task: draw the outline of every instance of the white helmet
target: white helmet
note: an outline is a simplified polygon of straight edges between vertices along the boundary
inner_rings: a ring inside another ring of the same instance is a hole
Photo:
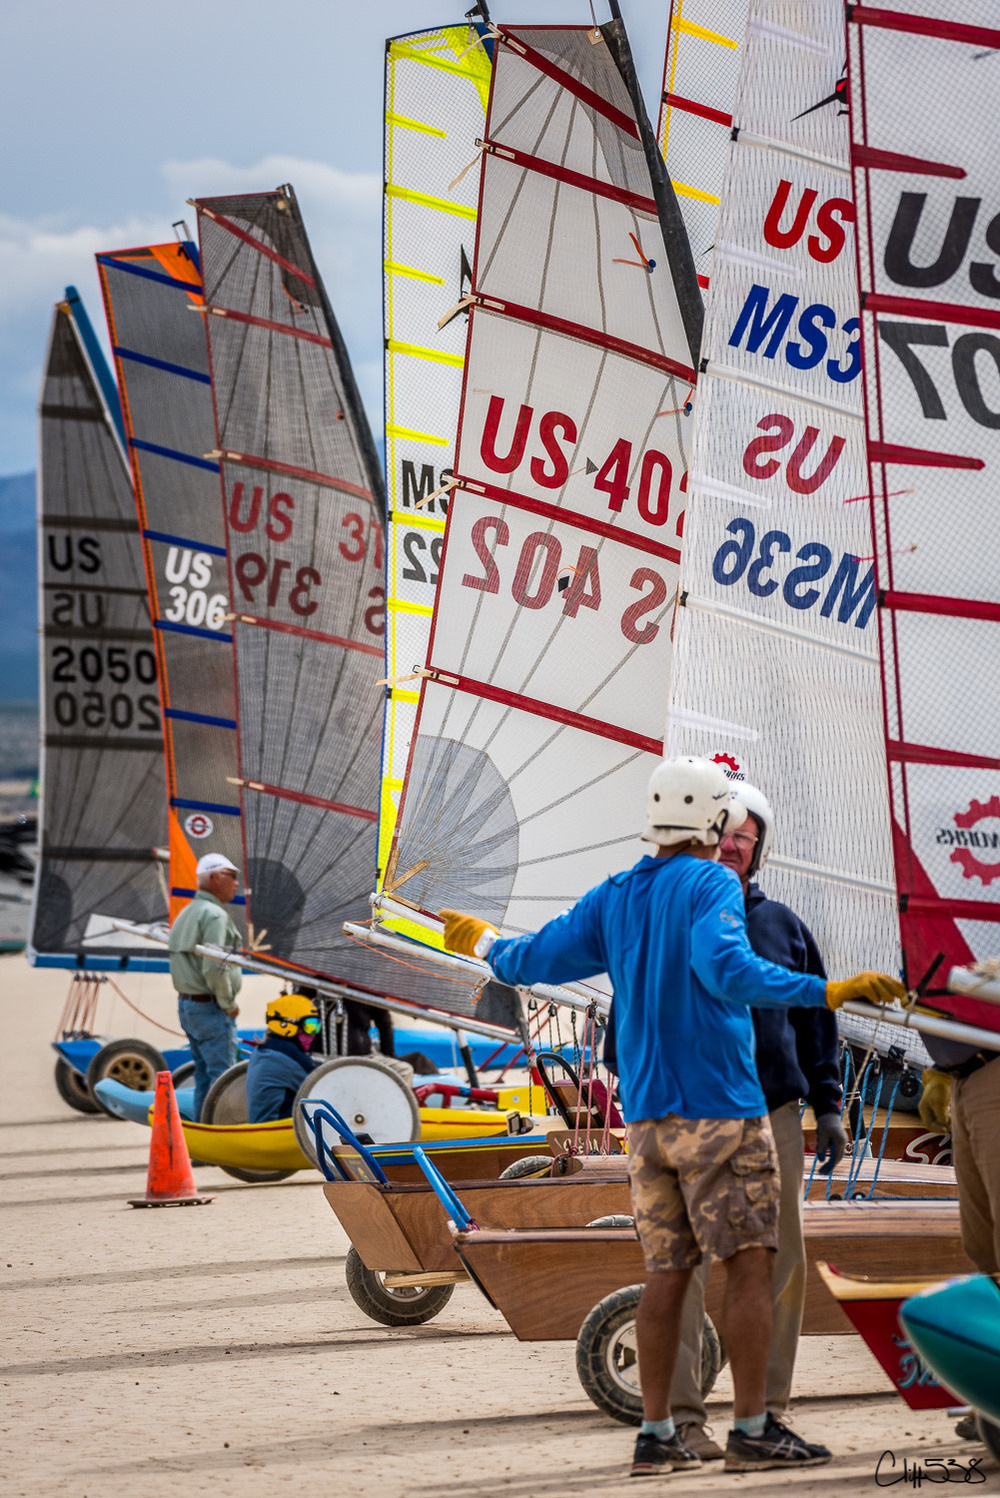
[[[649,781],[647,805],[648,825],[643,835],[644,839],[665,847],[686,843],[697,843],[716,846],[724,835],[742,824],[747,814],[747,807],[737,800],[730,782],[720,765],[701,758],[683,757],[662,761],[653,771]]]
[[[748,813],[758,820],[760,827],[760,835],[748,873],[749,878],[759,871],[766,861],[772,848],[774,832],[774,814],[773,809],[766,796],[756,787],[746,781],[732,783],[735,797],[746,807]]]

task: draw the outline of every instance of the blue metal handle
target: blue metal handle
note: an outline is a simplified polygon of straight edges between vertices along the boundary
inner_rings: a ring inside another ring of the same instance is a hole
[[[459,1230],[475,1227],[474,1221],[464,1207],[456,1194],[437,1168],[428,1158],[424,1150],[419,1146],[414,1146],[414,1157],[442,1205]]]
[[[307,1097],[300,1104],[307,1122],[312,1129],[316,1146],[318,1165],[327,1180],[350,1181],[351,1177],[342,1164],[332,1152],[323,1135],[323,1122],[329,1123],[336,1131],[344,1143],[356,1150],[377,1184],[388,1184],[388,1179],[377,1160],[357,1138],[338,1112],[327,1102],[316,1100],[311,1102]],[[328,1168],[327,1159],[333,1167],[332,1171]]]

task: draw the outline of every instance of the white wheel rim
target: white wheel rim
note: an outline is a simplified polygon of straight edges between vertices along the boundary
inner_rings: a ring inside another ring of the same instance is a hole
[[[636,1344],[635,1319],[622,1325],[609,1341],[605,1355],[606,1367],[614,1383],[630,1395],[641,1396],[641,1388]]]

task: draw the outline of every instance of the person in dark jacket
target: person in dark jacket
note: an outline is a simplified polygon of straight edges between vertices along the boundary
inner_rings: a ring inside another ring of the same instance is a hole
[[[249,1123],[261,1123],[291,1117],[295,1096],[304,1079],[320,1063],[308,1053],[322,1027],[312,999],[300,993],[284,994],[269,1003],[266,1010],[267,1035],[263,1044],[256,1049],[248,1064],[246,1086]]]
[[[787,1414],[805,1296],[806,1262],[802,1222],[803,1136],[800,1115],[801,1100],[807,1100],[817,1120],[817,1154],[825,1158],[827,1172],[843,1157],[847,1141],[840,1115],[842,1097],[838,1032],[834,1014],[824,1009],[751,1009],[756,1042],[756,1064],[778,1151],[780,1180],[779,1243],[774,1266],[772,1331],[767,1374],[767,1408],[779,1420]],[[758,956],[796,972],[827,977],[813,934],[788,906],[768,898],[753,880],[770,852],[774,822],[772,807],[760,791],[744,782],[734,783],[734,794],[746,804],[749,815],[742,827],[720,841],[720,861],[735,871],[743,884],[749,943]],[[724,1451],[709,1437],[700,1376],[706,1266],[694,1274],[685,1304],[681,1344],[670,1397],[677,1429],[687,1446],[704,1460],[722,1459]],[[616,1040],[613,1009],[605,1041],[604,1062],[617,1072]]]

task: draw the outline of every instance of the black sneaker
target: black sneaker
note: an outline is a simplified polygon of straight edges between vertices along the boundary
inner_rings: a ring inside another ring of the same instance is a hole
[[[823,1465],[831,1459],[830,1453],[818,1454],[826,1449],[810,1445],[769,1413],[764,1430],[760,1435],[752,1436],[734,1429],[730,1431],[726,1450],[725,1471],[747,1471],[774,1468],[796,1468]]]
[[[779,1416],[769,1412],[771,1419],[775,1425],[780,1426],[802,1444],[812,1455],[828,1460],[832,1459],[832,1452],[823,1444],[809,1442],[792,1432],[786,1422]]]
[[[955,1434],[965,1441],[981,1441],[981,1436],[975,1414],[969,1414],[959,1419],[955,1426]]]
[[[699,1469],[702,1464],[700,1459],[688,1448],[677,1434],[666,1440],[662,1440],[652,1434],[640,1434],[637,1438],[630,1475],[636,1477],[655,1475],[671,1470],[689,1471]]]

